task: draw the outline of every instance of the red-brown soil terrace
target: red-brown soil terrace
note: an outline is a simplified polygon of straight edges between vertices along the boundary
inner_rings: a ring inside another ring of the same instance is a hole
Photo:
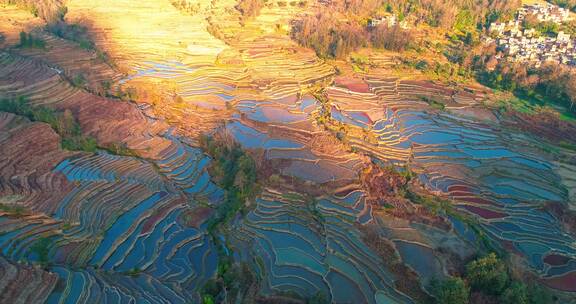
[[[0,164],[0,197],[4,196],[17,195],[21,197],[18,204],[32,210],[49,214],[53,212],[57,205],[73,187],[62,174],[52,172],[53,166],[66,158],[74,156],[79,153],[60,150],[60,138],[47,123],[33,123],[22,117],[7,113],[0,112]]]

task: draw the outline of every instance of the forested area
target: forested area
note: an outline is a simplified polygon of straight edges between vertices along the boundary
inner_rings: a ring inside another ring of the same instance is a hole
[[[523,64],[505,62],[497,65],[493,70],[483,70],[478,73],[478,80],[482,83],[496,89],[514,92],[518,96],[526,98],[544,98],[543,102],[552,102],[561,104],[572,112],[576,112],[576,74],[569,68],[563,65],[551,64],[546,64],[539,68],[529,68]]]
[[[504,20],[512,17],[514,12],[520,5],[520,0],[509,1],[497,0],[492,1],[436,0],[404,1],[374,0],[357,0],[345,1],[339,0],[320,7],[316,13],[295,21],[292,33],[292,37],[302,45],[308,47],[313,48],[320,57],[342,58],[358,48],[368,46],[396,51],[400,51],[410,48],[414,42],[412,30],[403,28],[397,24],[392,26],[381,24],[376,27],[368,27],[370,19],[386,14],[392,14],[397,17],[398,22],[409,21],[413,29],[423,24],[449,31],[455,30],[466,33],[470,33],[485,29],[492,22],[496,20]]]
[[[552,295],[544,289],[535,284],[526,284],[514,278],[508,266],[495,253],[491,253],[485,256],[469,262],[462,277],[453,277],[440,281],[434,281],[431,287],[431,291],[435,298],[435,303],[449,303],[454,304],[477,303],[530,304],[536,304],[553,303],[554,299]]]

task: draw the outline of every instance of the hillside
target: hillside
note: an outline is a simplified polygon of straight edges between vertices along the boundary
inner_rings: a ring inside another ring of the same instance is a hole
[[[18,303],[576,303],[576,124],[573,117],[572,66],[516,64],[489,39],[491,23],[514,21],[522,4],[511,1],[360,1],[213,0],[209,1],[132,0],[102,1],[46,1],[4,1],[0,8],[0,81],[0,243],[0,304],[13,298]]]

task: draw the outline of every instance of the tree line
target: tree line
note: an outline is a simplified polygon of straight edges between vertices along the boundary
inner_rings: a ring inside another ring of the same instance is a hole
[[[25,9],[31,11],[34,15],[43,19],[49,24],[57,22],[62,21],[67,11],[66,7],[63,0],[0,0],[1,3],[9,4],[13,4]]]
[[[14,99],[0,100],[0,111],[7,112],[26,117],[32,121],[37,121],[49,124],[56,133],[60,135],[61,139],[61,148],[75,151],[78,150],[90,152],[95,152],[98,147],[96,141],[93,137],[83,135],[80,125],[70,110],[58,111],[42,106],[33,107],[26,98],[21,97]]]
[[[456,30],[469,34],[464,36],[470,40],[477,36],[476,31],[486,29],[491,22],[512,18],[515,11],[521,4],[520,0],[507,1],[503,0],[425,0],[403,1],[379,0],[336,0],[324,5],[320,5],[314,14],[305,16],[293,22],[292,36],[300,45],[314,49],[320,57],[329,58],[343,58],[353,51],[361,47],[370,47],[381,48],[394,51],[402,51],[409,48],[415,44],[413,31],[399,26],[399,22],[407,21],[414,27],[423,24],[452,31]],[[370,20],[385,15],[394,15],[397,20],[395,25],[389,26],[384,23],[374,27],[368,26]]]
[[[326,10],[294,22],[291,35],[300,45],[314,49],[319,57],[326,58],[344,58],[353,51],[361,47],[373,46],[373,47],[399,51],[406,49],[413,40],[411,31],[403,29],[397,25],[389,27],[385,24],[381,24],[374,28],[370,28],[358,22],[350,21],[340,21],[337,14],[329,12]]]

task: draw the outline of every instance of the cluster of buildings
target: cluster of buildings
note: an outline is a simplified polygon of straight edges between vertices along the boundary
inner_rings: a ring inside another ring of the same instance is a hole
[[[531,15],[535,16],[539,22],[548,22],[561,23],[569,21],[571,18],[569,10],[549,3],[537,3],[530,5],[525,5],[518,10],[517,15],[517,20],[522,21],[524,20],[526,16]]]
[[[540,22],[549,22],[560,24],[573,20],[568,9],[564,9],[557,6],[546,3],[542,4],[525,5],[519,10],[515,20],[503,23],[492,23],[489,30],[497,36],[496,41],[499,48],[503,50],[507,59],[512,61],[529,63],[537,67],[546,62],[551,62],[559,64],[576,65],[576,39],[571,38],[569,34],[559,31],[556,37],[549,37],[542,35],[538,35],[535,28],[527,29],[522,26],[523,22],[527,16],[532,15]]]
[[[401,28],[405,29],[409,28],[408,24],[405,20],[401,21],[399,21],[397,17],[394,15],[389,15],[387,16],[381,16],[375,17],[369,20],[368,25],[368,27],[374,28],[379,26],[381,24],[385,24],[388,26],[386,27],[391,27],[396,26],[397,23]]]

